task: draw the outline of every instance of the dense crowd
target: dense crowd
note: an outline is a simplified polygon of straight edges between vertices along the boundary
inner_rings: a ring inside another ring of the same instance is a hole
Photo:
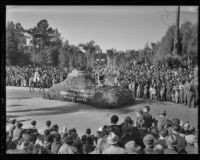
[[[184,103],[190,107],[195,107],[198,101],[198,89],[197,91],[198,86],[197,81],[198,83],[197,76],[197,71],[195,72],[196,68],[188,67],[181,67],[171,68],[164,65],[157,66],[145,64],[139,64],[135,65],[131,65],[116,67],[110,70],[107,68],[100,69],[96,69],[99,74],[108,77],[113,76],[113,80],[115,83],[115,85],[122,86],[128,88],[132,93],[134,98],[153,99],[160,101],[169,101],[177,103]]]
[[[171,68],[164,65],[157,66],[146,64],[139,64],[135,65],[131,64],[129,65],[124,65],[120,67],[114,67],[111,69],[107,67],[103,67],[99,68],[97,67],[93,69],[92,73],[96,80],[100,83],[104,83],[105,79],[109,77],[113,76],[113,81],[115,85],[122,86],[128,88],[132,93],[134,98],[152,99],[153,100],[155,99],[159,101],[169,101],[177,103],[183,103],[189,107],[196,107],[198,100],[197,79],[197,75],[195,75],[195,68],[189,67],[181,67]],[[63,81],[66,77],[70,70],[69,68],[64,68],[51,66],[41,67],[34,68],[33,66],[25,66],[21,67],[17,66],[10,67],[6,67],[6,85],[11,86],[30,86],[35,73],[37,71],[39,72],[40,80],[44,88],[48,88],[55,84]]]
[[[7,128],[7,136],[6,140],[7,148],[6,154],[198,154],[198,130],[188,122],[184,122],[177,118],[171,120],[167,118],[167,114],[165,110],[156,117],[153,117],[150,113],[150,106],[145,106],[143,110],[139,108],[136,112],[136,121],[134,122],[131,117],[126,117],[124,121],[119,125],[119,117],[113,114],[110,120],[110,124],[103,126],[92,132],[90,128],[87,128],[85,134],[80,137],[75,128],[68,129],[65,125],[62,130],[57,124],[52,125],[49,119],[39,131],[37,128],[37,121],[32,121],[29,128],[23,128],[22,122],[17,121],[14,119],[11,120]]]
[[[9,86],[14,86],[29,87],[31,84],[31,78],[33,78],[36,71],[40,72],[39,73],[40,79],[42,82],[45,88],[49,88],[50,87],[54,84],[61,82],[66,78],[68,72],[69,72],[68,68],[55,67],[53,66],[36,67],[29,65],[30,66],[25,66],[21,67],[17,66],[7,66],[6,69],[6,85]],[[36,87],[38,87],[37,85]]]

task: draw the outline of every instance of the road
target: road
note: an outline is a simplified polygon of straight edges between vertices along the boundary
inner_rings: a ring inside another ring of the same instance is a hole
[[[110,125],[110,118],[113,114],[117,114],[119,117],[119,123],[123,121],[125,117],[130,116],[135,122],[136,115],[135,110],[139,108],[143,109],[145,105],[149,105],[151,108],[150,112],[154,117],[158,115],[159,112],[166,110],[167,112],[167,117],[170,119],[174,118],[178,118],[184,121],[188,121],[192,123],[196,127],[198,123],[198,112],[197,108],[188,108],[181,104],[176,104],[168,102],[157,103],[156,101],[152,101],[148,100],[147,101],[141,100],[136,100],[136,104],[116,109],[99,109],[89,105],[80,104],[76,103],[54,100],[47,100],[42,98],[42,92],[41,94],[37,88],[34,93],[30,93],[29,88],[23,87],[6,87],[6,118],[15,118],[23,121],[23,128],[30,127],[30,123],[32,120],[36,120],[38,129],[45,125],[46,120],[51,120],[53,124],[58,124],[61,130],[64,125],[69,129],[72,128],[76,128],[80,136],[85,133],[86,128],[91,128],[92,132],[95,134],[98,128],[104,125]]]

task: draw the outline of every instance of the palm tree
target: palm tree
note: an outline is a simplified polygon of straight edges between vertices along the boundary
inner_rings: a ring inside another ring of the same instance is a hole
[[[116,49],[112,49],[114,48],[106,50],[108,62],[107,63],[108,68],[109,66],[113,67],[115,64],[116,59],[115,61],[117,53]]]
[[[100,52],[101,52],[100,46],[99,45],[95,45],[95,41],[91,40],[93,41],[91,41],[87,43],[83,43],[79,44],[79,47],[83,49],[85,51],[87,62],[87,67],[88,69],[92,69],[94,64],[94,54],[96,54]]]

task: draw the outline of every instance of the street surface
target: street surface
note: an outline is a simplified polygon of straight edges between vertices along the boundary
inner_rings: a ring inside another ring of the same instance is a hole
[[[82,136],[87,128],[91,128],[93,134],[95,134],[98,128],[104,125],[110,125],[110,118],[113,114],[117,114],[119,117],[119,123],[123,121],[125,117],[129,116],[135,121],[136,116],[135,109],[139,108],[143,109],[145,105],[149,105],[151,108],[150,112],[155,118],[160,111],[167,110],[167,117],[171,119],[174,118],[178,118],[184,121],[188,121],[196,127],[198,123],[198,112],[197,108],[188,108],[184,105],[167,102],[163,102],[159,103],[155,101],[145,100],[136,100],[136,104],[128,106],[123,107],[118,109],[100,109],[87,105],[69,102],[54,100],[48,100],[42,98],[42,92],[41,94],[37,88],[34,93],[30,93],[28,87],[6,87],[6,119],[15,118],[18,120],[22,120],[23,128],[30,127],[30,123],[33,119],[37,121],[37,128],[40,129],[44,125],[47,120],[51,120],[53,125],[58,123],[60,131],[64,125],[69,129],[74,127],[78,132],[79,136]]]

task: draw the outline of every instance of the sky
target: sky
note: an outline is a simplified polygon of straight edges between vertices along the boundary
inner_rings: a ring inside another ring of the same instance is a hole
[[[50,27],[55,29],[57,28],[60,33],[64,41],[68,40],[70,44],[79,45],[77,44],[89,42],[89,41],[94,40],[101,48],[104,53],[108,49],[114,48],[118,50],[143,49],[146,43],[156,42],[161,40],[170,25],[175,24],[176,16],[177,6],[6,6],[6,21],[12,21],[15,23],[20,22],[25,29],[33,28],[40,20],[45,19],[48,21]],[[198,10],[197,6],[180,6],[180,24],[181,24],[189,20],[193,23],[198,23]]]

